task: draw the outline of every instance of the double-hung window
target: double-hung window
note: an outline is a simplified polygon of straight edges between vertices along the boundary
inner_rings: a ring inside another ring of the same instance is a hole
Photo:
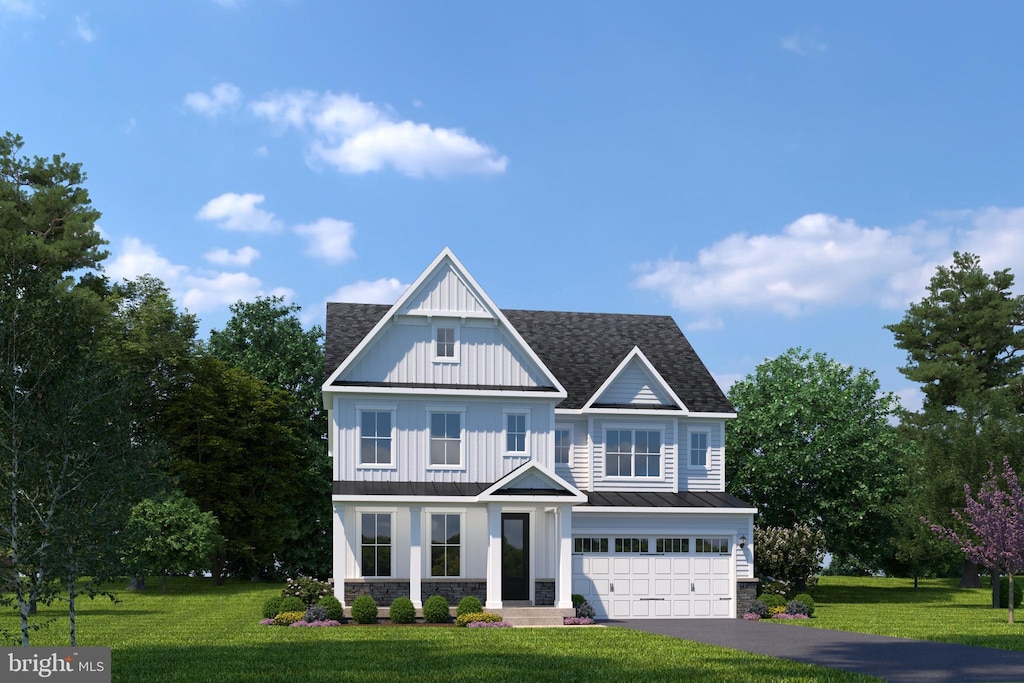
[[[525,455],[527,451],[528,417],[527,413],[520,413],[505,411],[505,453],[511,455]]]
[[[429,412],[430,447],[429,456],[429,464],[433,466],[446,467],[462,466],[462,412]]]
[[[433,341],[432,339],[433,352],[432,356],[434,362],[445,363],[459,363],[459,331],[458,327],[447,325],[435,325],[433,328]]]
[[[393,412],[384,410],[360,410],[360,428],[359,461],[360,465],[381,466],[389,466],[393,464]]]
[[[391,557],[392,541],[392,517],[390,513],[361,513],[361,569],[363,577],[390,577],[392,573]]]
[[[661,477],[661,446],[662,436],[660,431],[647,430],[609,429],[606,433],[606,460],[605,475],[612,477]]]
[[[571,428],[558,426],[555,430],[554,434],[555,438],[554,455],[554,461],[556,465],[568,465],[572,463],[570,459],[572,447],[572,432]]]
[[[690,432],[690,454],[689,461],[690,467],[707,467],[708,463],[708,432]]]
[[[459,513],[434,513],[430,515],[431,524],[430,533],[430,575],[434,577],[460,577],[461,555],[461,531],[462,519]]]

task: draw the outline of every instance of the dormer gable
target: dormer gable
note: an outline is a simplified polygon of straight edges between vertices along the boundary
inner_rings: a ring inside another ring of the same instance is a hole
[[[603,409],[667,410],[688,413],[687,407],[638,346],[634,346],[585,404],[582,410]]]
[[[559,502],[585,502],[588,498],[583,492],[536,461],[529,461],[510,472],[482,492],[478,497],[477,501],[501,501],[506,502],[522,499],[536,500],[537,498],[557,500]]]

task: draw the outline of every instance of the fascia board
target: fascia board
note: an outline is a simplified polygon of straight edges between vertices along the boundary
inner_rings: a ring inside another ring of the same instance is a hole
[[[661,507],[597,506],[589,507],[585,506],[574,509],[574,514],[587,514],[591,513],[600,514],[654,514],[658,513],[677,514],[685,514],[740,515],[745,516],[757,514],[757,508],[716,508],[694,507]]]

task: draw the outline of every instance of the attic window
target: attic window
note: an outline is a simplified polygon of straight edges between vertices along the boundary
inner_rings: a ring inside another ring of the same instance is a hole
[[[436,362],[447,362],[454,363],[459,361],[458,332],[458,327],[438,325],[434,327],[434,340],[433,345],[434,349],[433,360]]]

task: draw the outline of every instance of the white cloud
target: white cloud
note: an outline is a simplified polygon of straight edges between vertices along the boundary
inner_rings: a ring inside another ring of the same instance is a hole
[[[327,298],[330,301],[356,303],[369,303],[392,304],[409,288],[409,283],[402,283],[396,278],[385,278],[372,281],[359,281],[353,284],[343,286]]]
[[[36,16],[38,4],[36,0],[0,0],[0,11],[11,14],[20,15],[26,17]]]
[[[1010,267],[1015,273],[1024,273],[1024,208],[990,207],[982,210],[943,212],[899,229],[860,226],[851,220],[824,214],[807,214],[775,234],[734,234],[700,251],[693,262],[668,258],[638,266],[641,272],[633,285],[654,291],[670,299],[675,306],[696,316],[688,328],[697,330],[720,329],[724,312],[732,310],[769,311],[789,318],[840,305],[868,305],[897,310],[922,297],[937,266],[951,264],[954,249],[978,254],[986,271]]]
[[[79,15],[75,17],[76,27],[76,35],[85,42],[90,43],[94,41],[97,37],[95,31],[90,27],[86,17]]]
[[[924,395],[919,386],[913,386],[904,388],[896,391],[895,394],[899,401],[901,406],[905,409],[912,412],[919,412],[923,406],[923,397]]]
[[[204,258],[210,262],[218,265],[231,266],[247,266],[260,256],[260,252],[251,246],[244,246],[234,252],[224,249],[213,250],[204,254]]]
[[[322,218],[313,223],[295,226],[294,232],[307,238],[309,243],[305,253],[310,256],[321,259],[333,264],[341,263],[356,257],[351,244],[354,233],[353,225],[349,222],[330,218]]]
[[[240,300],[249,301],[269,293],[264,290],[260,279],[243,272],[231,273],[223,272],[213,275],[190,275],[185,280],[185,292],[182,298],[183,305],[189,310],[195,312],[202,312],[226,307]],[[292,299],[294,291],[287,288],[275,288],[269,292],[270,295],[281,296],[286,300]]]
[[[361,174],[390,167],[413,178],[426,175],[443,176],[459,173],[484,174],[504,173],[509,159],[458,129],[436,127],[407,120],[399,120],[373,103],[361,101],[357,95],[293,91],[273,94],[250,105],[254,114],[282,127],[293,127],[310,134],[309,153],[311,161],[329,163],[343,173]]]
[[[827,45],[817,38],[816,32],[804,33],[798,33],[789,34],[780,41],[780,46],[785,50],[792,52],[801,56],[807,56],[812,54],[827,51]]]
[[[128,280],[147,274],[159,278],[169,284],[177,281],[188,268],[184,266],[172,264],[169,260],[159,255],[152,245],[143,244],[138,238],[126,238],[122,243],[120,251],[105,265],[104,272],[111,278],[117,280]]]
[[[185,106],[199,113],[212,118],[238,107],[242,99],[242,92],[240,88],[232,83],[224,82],[214,86],[209,93],[197,92],[188,93],[184,99]]]
[[[257,207],[266,200],[263,194],[247,194],[225,193],[209,201],[201,208],[196,217],[200,220],[218,222],[221,228],[228,230],[250,232],[278,232],[282,226],[281,222],[271,213]]]

